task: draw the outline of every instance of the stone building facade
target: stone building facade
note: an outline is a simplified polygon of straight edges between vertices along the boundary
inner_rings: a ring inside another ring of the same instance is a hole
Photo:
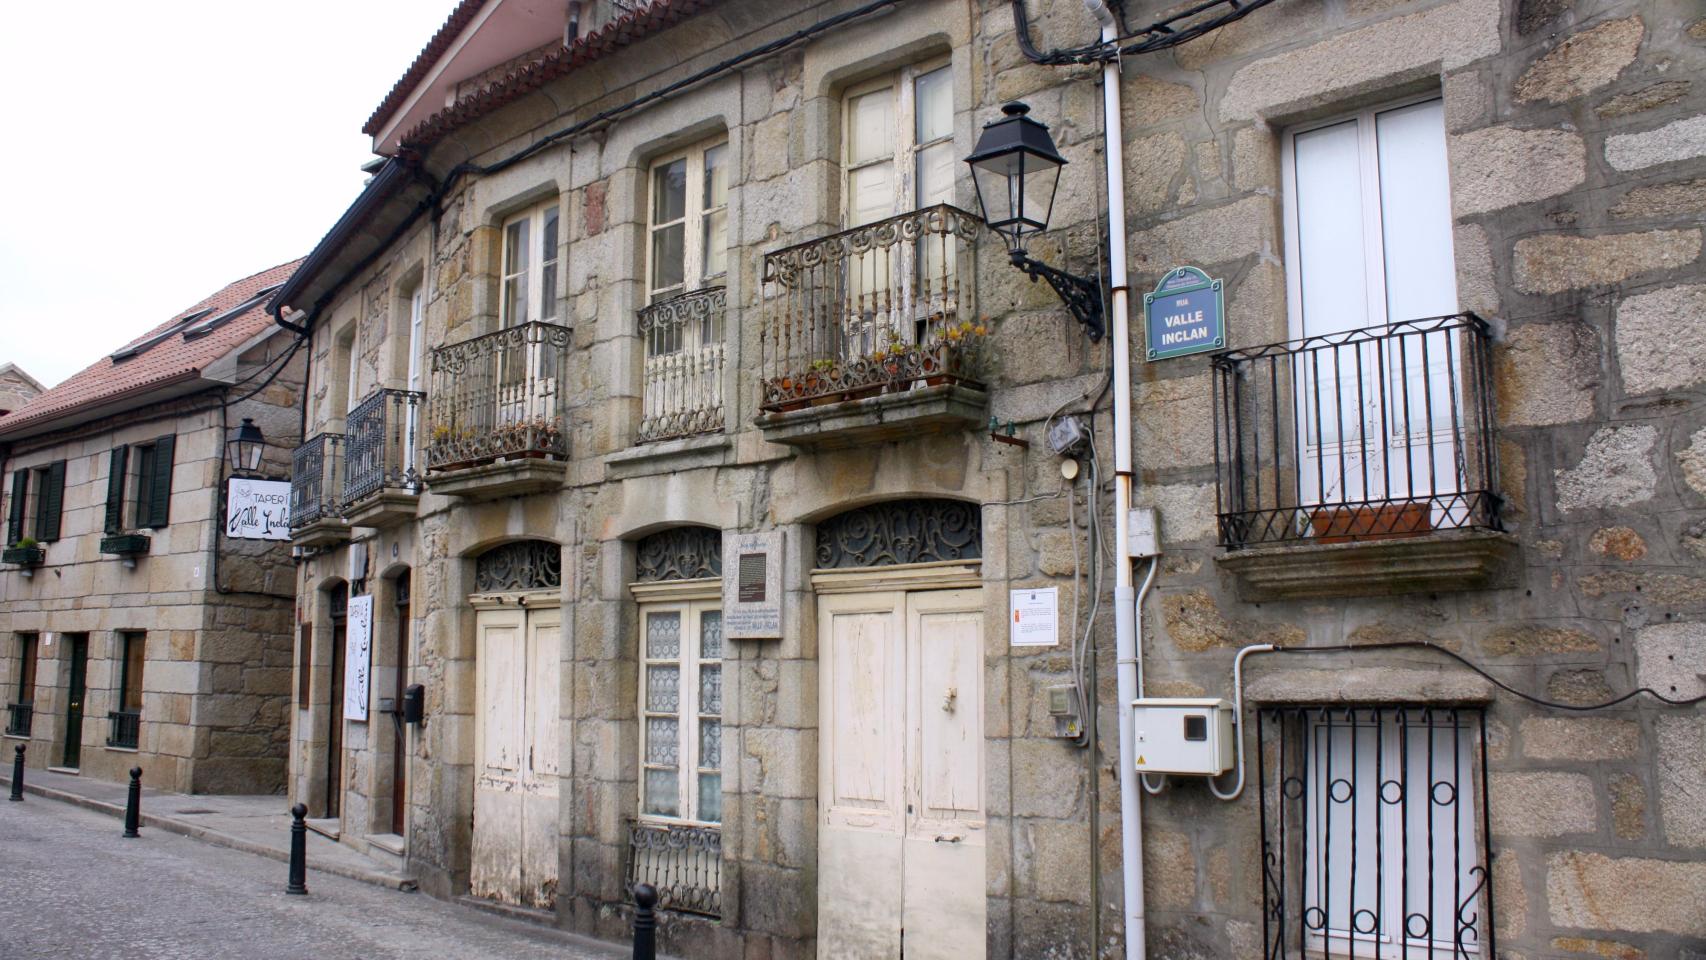
[[[278,479],[288,475],[288,452],[300,441],[300,394],[307,358],[289,353],[294,338],[272,324],[263,300],[291,274],[292,263],[235,282],[0,419],[8,524],[6,556],[0,567],[0,689],[8,708],[4,742],[9,762],[14,744],[26,744],[29,767],[69,769],[83,776],[122,782],[139,765],[149,787],[185,793],[273,793],[285,788],[292,579],[289,541],[234,539],[225,532],[226,442],[246,417],[271,441],[260,473]]]
[[[348,843],[406,863],[429,893],[492,899],[592,934],[621,935],[631,881],[664,885],[668,949],[704,957],[1123,955],[1111,576],[1111,447],[1109,359],[982,226],[963,159],[1004,102],[1024,99],[1069,160],[1034,258],[1085,275],[1105,258],[1100,71],[1027,59],[1009,2],[654,2],[635,12],[589,3],[567,44],[472,0],[461,5],[367,125],[387,163],[273,307],[311,342],[306,441],[296,460],[299,625],[290,791]],[[1706,939],[1706,720],[1698,704],[1667,705],[1647,694],[1583,712],[1641,686],[1677,702],[1706,694],[1706,435],[1701,212],[1706,209],[1706,21],[1684,1],[1279,0],[1194,41],[1123,58],[1125,217],[1135,294],[1192,265],[1222,283],[1227,340],[1219,351],[1146,362],[1141,306],[1133,307],[1135,502],[1159,510],[1160,559],[1137,559],[1146,695],[1240,700],[1241,775],[1148,777],[1142,812],[1149,955],[1258,957],[1363,950],[1513,957],[1682,956]],[[1024,16],[1037,48],[1082,48],[1096,28],[1078,4],[1033,5]],[[1013,645],[1009,601],[1058,587],[1057,643]],[[1065,473],[1045,434],[1075,416],[1091,434]],[[1094,694],[1095,750],[1069,736],[1076,687]],[[423,723],[392,717],[414,683],[424,690]],[[495,61],[467,60],[467,30],[487,30]],[[1128,30],[1166,14],[1128,2]]]
[[[42,385],[26,372],[15,364],[9,362],[0,364],[0,416],[18,409],[43,391]]]

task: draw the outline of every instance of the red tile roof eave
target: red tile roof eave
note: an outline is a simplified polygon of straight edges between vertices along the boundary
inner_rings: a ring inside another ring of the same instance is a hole
[[[716,0],[654,0],[646,7],[628,14],[581,38],[571,47],[561,47],[538,62],[525,65],[492,83],[477,93],[431,115],[399,138],[399,148],[418,150],[428,147],[456,128],[480,118],[570,72],[576,68],[644,39],[712,5]]]
[[[34,413],[28,413],[28,405],[0,419],[0,441],[16,438],[19,430],[40,422],[52,423],[56,421],[74,417],[82,411],[107,405],[164,388],[199,379],[203,372],[198,368],[191,368],[139,383],[113,393],[102,394],[74,405],[48,408]]]
[[[383,124],[402,104],[484,5],[487,0],[462,0],[370,116],[362,128],[362,133],[371,136],[376,135]]]

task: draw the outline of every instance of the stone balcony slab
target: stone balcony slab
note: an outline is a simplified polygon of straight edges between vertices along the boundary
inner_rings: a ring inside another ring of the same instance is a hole
[[[349,525],[373,528],[383,528],[408,520],[416,515],[419,498],[419,493],[407,489],[385,488],[350,504],[345,508],[344,517]]]
[[[291,534],[292,543],[297,546],[308,547],[321,547],[337,545],[348,541],[350,537],[350,525],[341,516],[328,516],[292,529]]]
[[[568,465],[564,461],[533,457],[504,458],[487,463],[450,470],[429,470],[426,477],[427,486],[436,493],[479,501],[544,492],[562,487]]]
[[[1218,565],[1236,577],[1241,599],[1251,602],[1376,596],[1486,589],[1514,582],[1519,547],[1516,538],[1506,533],[1481,530],[1462,530],[1399,538],[1328,544],[1301,542],[1231,551],[1216,558]]]
[[[760,414],[755,421],[768,441],[809,449],[834,449],[895,440],[927,433],[949,432],[981,426],[987,422],[988,395],[985,390],[959,384],[942,384],[786,411]]]

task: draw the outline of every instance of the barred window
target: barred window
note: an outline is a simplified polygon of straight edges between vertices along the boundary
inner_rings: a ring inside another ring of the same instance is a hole
[[[1263,821],[1265,933],[1269,957],[1355,956],[1428,960],[1491,954],[1490,897],[1482,832],[1485,826],[1484,715],[1475,708],[1396,707],[1321,707],[1270,709],[1258,713]]]

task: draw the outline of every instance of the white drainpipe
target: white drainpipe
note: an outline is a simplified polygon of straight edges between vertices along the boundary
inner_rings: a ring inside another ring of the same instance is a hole
[[[1115,516],[1116,580],[1114,598],[1116,641],[1120,788],[1125,942],[1127,960],[1143,960],[1147,957],[1143,881],[1141,797],[1135,763],[1132,703],[1139,695],[1138,599],[1128,547],[1129,521],[1133,487],[1129,307],[1121,113],[1121,74],[1118,60],[1105,62],[1103,71],[1105,149],[1109,233],[1110,333],[1113,339],[1114,420],[1116,491]],[[1083,0],[1085,7],[1100,25],[1102,41],[1110,43],[1118,39],[1118,26],[1105,0]]]

